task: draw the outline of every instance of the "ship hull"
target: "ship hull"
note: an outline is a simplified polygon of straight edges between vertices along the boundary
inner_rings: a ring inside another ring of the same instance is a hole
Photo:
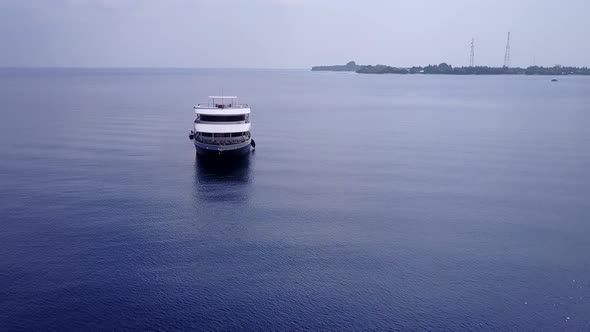
[[[196,152],[199,156],[210,158],[224,158],[241,157],[246,155],[250,152],[251,148],[251,141],[250,139],[245,142],[239,144],[222,146],[206,144],[200,142],[194,141]]]

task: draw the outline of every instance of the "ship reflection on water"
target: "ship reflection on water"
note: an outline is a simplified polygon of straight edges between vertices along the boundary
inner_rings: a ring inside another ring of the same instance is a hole
[[[206,201],[242,203],[247,199],[250,188],[251,176],[251,166],[253,155],[229,160],[221,160],[204,158],[197,155],[195,162],[195,190],[198,198]]]

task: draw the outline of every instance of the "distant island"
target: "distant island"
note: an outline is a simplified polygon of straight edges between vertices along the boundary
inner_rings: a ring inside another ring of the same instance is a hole
[[[356,71],[363,67],[356,64],[355,61],[351,61],[344,65],[338,65],[320,66],[316,66],[312,67],[312,71]]]
[[[437,65],[419,66],[414,66],[409,68],[386,66],[388,65],[358,65],[355,61],[351,61],[344,65],[318,66],[312,67],[312,71],[343,71],[354,72],[362,74],[437,74],[460,75],[554,75],[590,75],[590,68],[586,67],[569,67],[556,65],[552,67],[530,66],[525,68],[517,67],[492,67],[484,66],[462,67],[454,67],[446,63],[442,63]]]

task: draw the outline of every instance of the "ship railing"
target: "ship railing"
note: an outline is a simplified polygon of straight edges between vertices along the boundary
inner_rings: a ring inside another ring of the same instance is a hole
[[[196,139],[197,141],[205,144],[220,145],[226,145],[237,144],[241,143],[246,142],[249,137],[245,136],[241,136],[243,137],[227,138],[217,138],[201,137],[197,137]]]
[[[198,104],[193,108],[204,109],[238,109],[249,108],[249,104],[218,104],[209,103],[205,104]]]
[[[231,124],[246,124],[251,122],[249,120],[235,121],[206,121],[195,119],[194,122],[196,124],[200,123],[203,124],[218,124],[222,125]]]

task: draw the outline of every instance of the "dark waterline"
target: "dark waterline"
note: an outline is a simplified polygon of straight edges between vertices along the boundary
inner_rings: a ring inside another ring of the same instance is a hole
[[[590,77],[564,77],[552,84],[547,77],[378,76],[293,70],[1,69],[0,74],[0,226],[0,330],[173,329],[279,329],[346,330],[371,329],[438,330],[589,330],[590,322]],[[196,159],[193,144],[186,138],[193,120],[192,106],[222,89],[253,105],[253,135],[258,147],[248,158],[231,165],[212,165]]]

